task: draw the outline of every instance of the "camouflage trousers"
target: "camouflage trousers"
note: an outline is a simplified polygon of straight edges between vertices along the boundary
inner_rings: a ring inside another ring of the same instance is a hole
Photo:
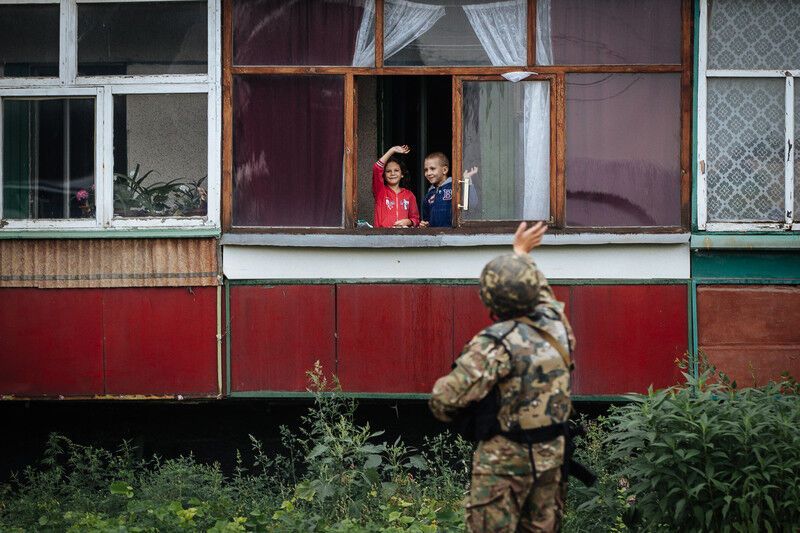
[[[468,530],[474,533],[481,532],[550,532],[559,531],[563,508],[560,483],[561,479],[560,467],[540,472],[535,483],[532,476],[513,476],[507,475],[473,474],[468,504],[466,510],[466,519]]]

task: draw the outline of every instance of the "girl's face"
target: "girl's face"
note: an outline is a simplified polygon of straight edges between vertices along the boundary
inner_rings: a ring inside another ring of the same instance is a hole
[[[400,167],[396,162],[392,161],[387,164],[384,170],[384,178],[387,185],[391,186],[395,186],[399,184],[402,178],[402,171]]]

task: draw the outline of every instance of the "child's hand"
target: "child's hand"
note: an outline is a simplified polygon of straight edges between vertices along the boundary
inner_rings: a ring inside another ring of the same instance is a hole
[[[541,221],[528,228],[526,222],[521,222],[515,233],[513,244],[514,253],[521,255],[527,255],[534,248],[540,244],[544,235],[547,230],[547,226]]]
[[[410,147],[407,145],[400,145],[396,146],[392,146],[391,151],[395,153],[408,154],[410,151]]]
[[[478,166],[474,166],[469,169],[464,171],[463,174],[463,178],[465,179],[472,178],[478,171]]]
[[[417,227],[428,227],[430,222],[426,221],[423,220],[419,222],[419,226]]]
[[[410,219],[406,218],[398,220],[394,223],[394,227],[413,227],[413,223]]]

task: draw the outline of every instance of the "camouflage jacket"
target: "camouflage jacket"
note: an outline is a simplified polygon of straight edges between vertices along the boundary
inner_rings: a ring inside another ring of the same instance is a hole
[[[497,383],[500,393],[500,407],[498,418],[502,430],[532,429],[566,421],[571,411],[570,394],[570,373],[558,351],[528,325],[511,320],[495,324],[477,334],[465,347],[450,374],[436,381],[429,404],[433,413],[438,419],[449,422],[458,411],[486,396]],[[528,475],[532,471],[527,447],[498,435],[479,444],[474,457],[473,473],[503,475]],[[555,300],[553,292],[542,275],[539,303],[530,317],[540,327],[547,331],[572,352],[575,343],[571,328],[563,310],[563,304]],[[538,472],[560,466],[563,460],[564,438],[560,437],[552,441],[533,444],[533,455]]]

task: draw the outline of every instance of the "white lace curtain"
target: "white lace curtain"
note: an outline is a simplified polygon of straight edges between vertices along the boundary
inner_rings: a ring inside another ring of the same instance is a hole
[[[441,6],[417,3],[406,0],[386,0],[385,4],[384,35],[384,59],[388,59],[425,33],[445,14],[445,8]],[[353,66],[374,66],[375,45],[374,32],[375,11],[374,0],[365,0],[364,12],[357,36],[353,61]]]
[[[549,83],[545,82],[526,82],[524,86],[523,135],[524,158],[523,205],[522,217],[529,219],[549,219],[550,165],[550,117]],[[524,0],[512,0],[486,4],[463,6],[467,19],[494,66],[524,65],[526,61],[526,4]],[[548,0],[538,0],[537,7],[543,4]]]

